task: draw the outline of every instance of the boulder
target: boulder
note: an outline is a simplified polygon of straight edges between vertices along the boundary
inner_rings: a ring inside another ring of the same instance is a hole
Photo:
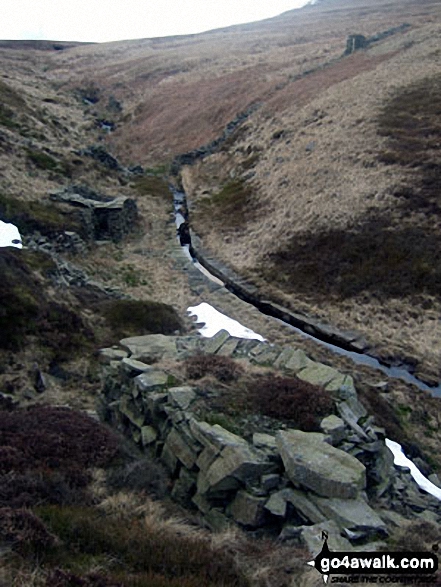
[[[265,498],[254,496],[244,490],[240,490],[228,508],[228,512],[234,520],[236,522],[248,528],[256,528],[263,525],[265,520],[265,515],[264,508]]]
[[[138,360],[148,364],[153,364],[165,357],[172,357],[176,355],[176,341],[175,337],[158,334],[126,338],[121,340],[120,345],[124,350],[130,353],[132,359]]]
[[[200,491],[210,496],[237,488],[248,483],[258,481],[262,474],[270,473],[274,471],[274,466],[267,461],[263,460],[260,454],[250,448],[245,441],[241,443],[227,445],[221,452],[219,456],[206,471],[204,482],[197,485]]]
[[[168,381],[169,379],[167,374],[163,371],[154,368],[150,368],[150,370],[145,372],[138,376],[134,378],[136,390],[143,395],[149,394],[150,393],[164,390],[167,386]]]
[[[151,426],[143,426],[141,429],[141,439],[143,447],[144,447],[148,446],[152,444],[157,440],[158,434],[156,430]]]
[[[299,485],[326,497],[355,498],[366,485],[366,470],[360,461],[344,452],[326,443],[324,434],[303,432],[296,430],[278,431],[276,441],[288,476],[295,485]]]
[[[313,363],[303,351],[299,349],[293,352],[289,359],[285,363],[284,368],[289,371],[296,373],[306,368]]]
[[[278,474],[267,474],[262,476],[259,485],[264,492],[268,492],[278,488],[281,482],[281,476]]]
[[[170,403],[182,410],[187,410],[190,405],[196,398],[196,393],[190,386],[181,387],[171,388],[168,395]]]
[[[111,361],[118,361],[123,359],[127,357],[128,355],[127,351],[117,348],[111,347],[113,348],[106,348],[100,349],[99,354],[99,359],[101,363],[106,364],[110,364]]]
[[[200,470],[206,472],[216,459],[219,454],[219,449],[210,446],[206,446],[200,454],[196,462],[196,464]]]
[[[325,521],[327,518],[320,511],[307,494],[298,490],[290,489],[286,489],[286,496],[287,500],[294,508],[300,517],[311,523],[319,523]]]
[[[239,445],[247,447],[248,443],[241,437],[230,432],[219,425],[211,425],[205,422],[200,422],[194,419],[190,419],[190,429],[196,440],[206,447],[208,446],[219,451],[228,446],[235,446]]]
[[[208,354],[215,354],[223,345],[230,337],[230,334],[225,330],[220,330],[215,336],[205,339],[203,345],[203,351]]]
[[[148,365],[140,361],[125,357],[121,362],[121,369],[130,377],[134,377],[150,369]]]
[[[363,405],[358,401],[356,397],[351,397],[337,404],[338,411],[341,417],[346,423],[355,433],[361,440],[369,441],[370,439],[368,435],[359,424],[360,419],[365,418],[367,413]]]
[[[311,384],[324,387],[326,386],[335,380],[338,381],[339,386],[343,384],[344,378],[340,372],[333,368],[323,364],[313,362],[296,374],[298,378]]]
[[[180,471],[179,477],[175,482],[172,489],[171,494],[173,498],[180,503],[184,505],[188,505],[196,488],[196,478],[195,474],[190,472],[183,467]]]
[[[320,428],[323,433],[331,438],[331,442],[334,446],[339,443],[344,439],[346,434],[345,425],[344,421],[340,418],[332,414],[322,420],[320,424]]]
[[[144,424],[145,420],[145,415],[139,407],[131,397],[127,395],[123,395],[119,403],[119,411],[133,424],[138,428],[142,428]]]
[[[326,498],[311,495],[312,500],[318,508],[327,518],[335,521],[341,530],[346,529],[369,536],[387,535],[387,530],[386,525],[377,513],[369,506],[363,498],[352,499]]]
[[[165,443],[164,448],[172,454],[188,469],[192,469],[196,461],[198,455],[189,445],[175,427],[173,428],[168,435]]]
[[[288,504],[292,505],[301,518],[308,522],[316,523],[321,522],[327,519],[320,511],[317,507],[308,497],[305,493],[291,488],[285,488],[271,495],[266,504],[265,505],[265,509],[273,515],[280,517],[285,518],[288,512]]]

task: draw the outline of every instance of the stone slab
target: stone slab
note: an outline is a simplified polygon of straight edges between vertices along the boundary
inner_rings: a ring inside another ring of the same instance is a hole
[[[276,442],[288,476],[293,483],[313,491],[320,495],[327,497],[355,498],[366,485],[366,470],[360,461],[344,452],[326,443],[324,434],[302,432],[298,430],[278,431],[276,438]]]

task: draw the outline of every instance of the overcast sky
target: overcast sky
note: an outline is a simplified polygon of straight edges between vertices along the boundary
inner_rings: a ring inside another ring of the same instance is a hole
[[[0,21],[0,39],[39,39],[73,41],[90,41],[101,42],[119,40],[195,33],[221,27],[264,19],[307,4],[308,0],[109,0],[3,0]]]

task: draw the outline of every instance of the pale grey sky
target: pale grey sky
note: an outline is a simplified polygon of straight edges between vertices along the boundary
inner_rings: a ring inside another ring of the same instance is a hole
[[[139,38],[145,38],[195,33],[226,26],[259,20],[277,15],[285,11],[301,7],[308,4],[309,0],[160,0],[153,1],[143,0],[29,0],[3,0],[0,22],[0,39],[43,39],[65,41],[90,41],[101,42]]]

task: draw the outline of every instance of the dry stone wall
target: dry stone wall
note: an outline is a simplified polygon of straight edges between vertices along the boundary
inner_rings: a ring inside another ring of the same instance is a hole
[[[313,362],[301,350],[234,338],[222,331],[212,338],[153,335],[124,339],[114,347],[100,350],[103,369],[103,417],[166,466],[172,479],[172,496],[181,503],[196,510],[210,528],[217,530],[235,524],[252,531],[277,533],[282,540],[295,540],[304,544],[313,552],[320,550],[321,542],[317,538],[324,529],[330,536],[330,548],[347,550],[368,542],[378,547],[391,529],[417,516],[438,523],[440,515],[439,501],[420,491],[407,471],[394,468],[392,454],[384,443],[384,431],[376,426],[358,399],[353,380],[329,366]],[[322,420],[320,433],[309,433],[287,428],[283,423],[275,434],[257,430],[252,436],[239,436],[217,424],[213,425],[199,419],[193,410],[201,390],[180,381],[158,365],[180,360],[196,351],[244,358],[255,364],[275,367],[283,372],[322,386],[332,392],[336,405],[336,413]]]

